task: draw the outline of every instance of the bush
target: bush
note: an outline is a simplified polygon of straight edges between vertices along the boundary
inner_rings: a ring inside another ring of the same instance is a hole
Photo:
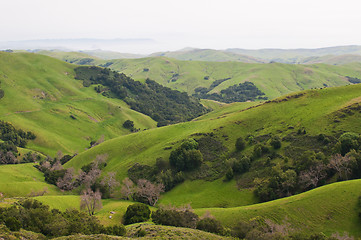
[[[125,224],[129,224],[147,221],[150,217],[150,213],[151,213],[149,208],[147,205],[140,203],[135,203],[137,204],[129,205],[126,212],[124,216],[124,222]]]
[[[278,149],[281,148],[281,141],[279,137],[275,137],[271,140],[270,144],[274,149]]]
[[[152,213],[152,219],[154,223],[158,224],[171,226],[182,227],[195,228],[198,221],[198,216],[189,209],[182,210],[178,209],[169,209],[159,208],[158,210]]]
[[[122,225],[112,225],[114,226],[110,226],[104,227],[101,231],[101,233],[108,235],[120,236],[124,236],[126,232],[126,230],[124,226]]]
[[[189,139],[185,141],[184,141],[180,147],[171,152],[169,159],[170,165],[178,171],[183,171],[192,170],[199,167],[202,164],[203,160],[203,156],[201,152],[197,149],[198,147],[198,143],[193,139]]]
[[[244,139],[241,137],[239,137],[236,141],[235,146],[237,151],[242,151],[245,147],[246,143]]]
[[[209,232],[218,234],[222,234],[224,229],[220,222],[220,221],[217,220],[213,218],[202,218],[197,224],[197,229]]]

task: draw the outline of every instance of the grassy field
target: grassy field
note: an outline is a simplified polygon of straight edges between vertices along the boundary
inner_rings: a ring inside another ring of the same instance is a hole
[[[225,225],[229,227],[234,226],[239,220],[248,220],[257,217],[268,219],[277,224],[289,224],[293,232],[302,231],[310,233],[317,232],[323,232],[328,235],[338,232],[342,235],[345,232],[357,237],[361,237],[360,222],[358,217],[358,213],[361,209],[357,206],[358,198],[361,194],[360,188],[361,184],[361,180],[352,180],[328,185],[303,193],[293,196],[269,202],[239,207],[217,208],[194,208],[195,212],[201,217],[207,210]],[[125,211],[128,205],[133,202],[111,200],[103,200],[103,209],[97,212],[95,216],[99,217],[102,223],[107,225],[111,225],[120,222]],[[35,198],[49,205],[53,208],[57,208],[61,210],[68,208],[79,208],[79,196],[45,196]],[[111,214],[113,219],[108,219]],[[109,212],[114,210],[115,214]]]
[[[237,190],[236,181],[225,182],[221,179],[214,181],[201,181],[203,180],[188,181],[176,187],[171,191],[164,194],[158,203],[165,205],[172,205],[179,206],[189,204],[194,208],[199,208],[216,207],[225,208],[239,206],[250,205],[258,202],[251,189],[247,189]]]
[[[276,63],[266,64],[257,64],[234,62],[209,62],[183,61],[162,57],[155,57],[151,58],[110,60],[109,63],[113,63],[109,67],[113,69],[124,73],[130,76],[136,80],[143,81],[147,78],[152,79],[165,86],[187,92],[189,94],[193,94],[196,87],[204,87],[208,88],[215,80],[231,78],[225,81],[211,91],[210,93],[219,92],[227,87],[247,81],[252,82],[271,99],[293,92],[313,88],[321,88],[325,85],[330,86],[340,86],[349,84],[345,79],[345,76],[360,77],[361,64],[355,64],[336,66],[323,64],[309,65],[296,65]],[[145,72],[144,69],[150,69]]]
[[[82,152],[88,147],[91,140],[96,140],[103,135],[108,139],[131,133],[122,127],[123,122],[128,119],[134,121],[136,128],[147,129],[155,127],[157,123],[149,117],[129,109],[125,103],[117,99],[106,98],[96,93],[92,88],[84,88],[81,81],[75,80],[73,70],[74,66],[55,59],[37,54],[16,53],[0,53],[0,77],[1,87],[5,92],[5,96],[0,101],[0,119],[10,122],[17,127],[35,132],[37,136],[36,140],[28,144],[28,148],[47,154],[54,155],[59,150],[68,153]]]
[[[5,197],[22,197],[27,196],[33,192],[40,192],[46,189],[47,191],[46,195],[57,195],[61,194],[57,187],[49,184],[45,182],[43,174],[38,170],[34,168],[32,163],[27,164],[9,165],[0,165],[0,192],[4,194]]]
[[[222,209],[218,208],[202,209],[196,210],[197,214],[202,215],[205,211],[209,211],[218,219],[228,226],[233,225],[240,220],[247,220],[259,216],[279,224],[285,222],[290,223],[292,228],[296,231],[302,230],[306,232],[323,232],[328,235],[338,232],[342,235],[345,231],[354,236],[361,237],[360,221],[357,213],[361,210],[357,205],[358,199],[361,194],[360,188],[361,186],[361,180],[353,180],[351,181],[341,182],[328,185],[297,195],[265,203],[233,208]]]

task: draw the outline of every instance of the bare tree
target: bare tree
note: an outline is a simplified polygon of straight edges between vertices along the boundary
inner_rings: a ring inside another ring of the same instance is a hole
[[[86,175],[84,178],[84,182],[83,182],[86,188],[91,188],[89,187],[95,183],[97,178],[101,175],[101,170],[97,168],[92,168]]]
[[[64,157],[64,155],[60,149],[57,153],[57,158],[56,156],[57,160],[59,160]]]
[[[101,194],[98,189],[96,192],[94,192],[89,188],[86,190],[85,190],[81,196],[80,207],[81,210],[86,210],[90,216],[94,215],[94,214],[96,210],[100,210],[102,208],[101,195]]]
[[[134,185],[133,181],[131,180],[127,177],[128,178],[126,178],[122,181],[121,194],[126,200],[129,200],[133,193],[135,192]]]
[[[351,158],[348,156],[342,156],[341,154],[337,154],[332,156],[331,155],[330,163],[329,161],[328,167],[336,171],[340,179],[344,180],[348,180],[348,179],[352,172],[352,166],[353,162]]]
[[[60,189],[68,191],[73,189],[74,187],[73,177],[74,169],[72,168],[68,168],[63,178],[59,178],[56,184]]]
[[[50,169],[51,167],[51,165],[49,161],[45,161],[41,163],[41,167],[46,169]]]
[[[61,170],[63,169],[63,167],[58,159],[53,165],[50,170],[52,171]]]
[[[162,184],[153,184],[149,181],[144,179],[140,179],[138,182],[136,190],[136,195],[141,198],[146,199],[149,205],[154,206],[156,206],[155,205],[159,199],[161,191],[162,192],[164,192],[164,185]]]
[[[104,163],[105,163],[108,158],[108,154],[99,154],[101,155],[97,155],[95,160],[94,161],[93,168],[99,168],[100,165]]]
[[[320,163],[315,166],[311,167],[309,170],[303,171],[300,174],[299,178],[299,182],[305,190],[311,186],[316,188],[320,180],[324,179],[327,175],[325,169],[326,171],[326,167],[324,164]]]
[[[10,151],[6,153],[5,153],[1,151],[0,152],[0,163],[3,164],[15,164],[19,163],[18,159],[16,158],[14,154]]]
[[[108,175],[104,177],[101,182],[101,185],[106,186],[109,190],[110,193],[112,193],[116,187],[120,185],[118,181],[117,182],[115,175],[116,177],[116,173],[114,172],[110,172],[107,174]]]

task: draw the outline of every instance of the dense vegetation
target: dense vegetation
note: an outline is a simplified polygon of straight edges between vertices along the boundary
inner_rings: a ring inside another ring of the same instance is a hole
[[[113,96],[121,99],[128,103],[132,109],[148,115],[158,122],[158,126],[162,126],[179,122],[188,121],[205,113],[206,113],[206,109],[195,99],[191,98],[185,93],[184,93],[164,87],[154,81],[147,79],[144,84],[134,80],[124,74],[115,72],[108,69],[96,67],[79,67],[75,69],[77,79],[83,80],[84,86],[90,86],[90,84],[100,84],[104,86],[103,88],[98,86],[96,87],[96,91],[106,96],[112,97]]]
[[[193,96],[203,99],[209,99],[227,103],[238,102],[253,101],[258,99],[266,100],[268,97],[261,97],[265,94],[256,87],[252,82],[246,82],[237,84],[239,85],[234,85],[220,91],[220,93],[210,93],[214,88],[227,79],[223,79],[220,81],[218,80],[213,83],[208,89],[203,87],[199,87],[195,89],[195,93]]]
[[[79,233],[88,235],[102,233],[112,235],[117,235],[121,236],[125,234],[125,228],[121,225],[106,227],[100,224],[98,219],[93,216],[89,216],[83,212],[69,209],[64,212],[54,209],[50,210],[49,206],[45,205],[38,201],[29,199],[27,199],[20,202],[19,203],[8,208],[0,208],[0,223],[4,224],[12,231],[18,231],[22,228],[33,232],[40,233],[48,237],[64,236]]]

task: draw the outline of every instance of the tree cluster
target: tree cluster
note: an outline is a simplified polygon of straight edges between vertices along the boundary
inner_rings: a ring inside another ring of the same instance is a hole
[[[101,84],[109,89],[101,89],[102,94],[106,96],[119,98],[123,100],[134,110],[146,114],[158,122],[158,126],[162,126],[179,122],[188,121],[207,112],[206,108],[201,105],[199,100],[190,97],[186,94],[163,86],[149,79],[146,80],[144,84],[134,80],[121,73],[114,72],[108,69],[97,67],[87,67],[83,66],[75,69],[76,74],[76,78],[88,83],[87,85],[94,84]]]
[[[198,142],[191,138],[183,142],[180,147],[172,151],[170,155],[169,160],[171,167],[172,167],[178,171],[187,171],[196,169],[201,165],[203,161],[203,157],[202,153],[198,150]]]
[[[43,234],[48,237],[54,237],[65,236],[79,233],[87,235],[94,234],[99,234],[101,233],[111,235],[117,235],[121,236],[125,235],[125,229],[123,225],[118,225],[107,227],[102,226],[96,217],[88,215],[84,213],[73,209],[62,212],[56,209],[50,210],[49,206],[43,204],[36,200],[26,199],[8,208],[0,208],[0,223],[4,224],[12,231],[17,231],[21,228],[30,231]]]
[[[266,94],[261,91],[251,82],[246,82],[234,85],[220,91],[220,93],[210,93],[214,87],[219,85],[222,81],[218,80],[213,83],[210,88],[199,87],[195,89],[195,93],[193,96],[203,99],[209,99],[227,103],[238,102],[253,101],[258,99],[267,100],[267,97],[262,97]]]

